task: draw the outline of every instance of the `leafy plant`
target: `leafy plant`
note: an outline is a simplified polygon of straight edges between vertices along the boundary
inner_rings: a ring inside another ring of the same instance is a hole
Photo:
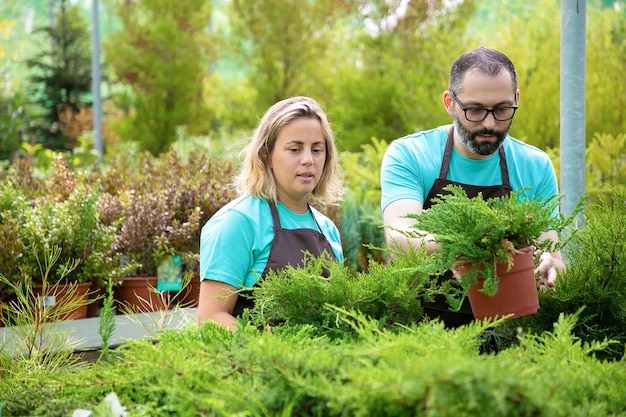
[[[573,332],[585,342],[600,341],[610,339],[617,341],[603,356],[615,359],[623,358],[626,339],[626,255],[626,191],[614,189],[613,194],[601,197],[594,205],[586,219],[585,225],[573,236],[564,251],[564,255],[567,262],[567,269],[556,282],[556,291],[546,294],[542,307],[546,317],[542,323],[531,322],[532,327],[538,329],[550,329],[547,325],[551,324],[560,312],[571,313],[584,306]]]
[[[106,281],[125,272],[126,268],[120,266],[119,255],[113,250],[117,234],[114,226],[102,224],[97,215],[102,193],[100,184],[97,180],[90,182],[72,171],[64,155],[54,153],[49,169],[39,172],[34,163],[34,158],[16,158],[10,169],[6,171],[0,191],[0,249],[0,272],[13,282],[31,285],[41,285],[38,255],[52,251],[55,246],[61,248],[58,262],[48,278],[51,283],[79,283],[92,282],[101,287]],[[74,260],[79,264],[69,272],[63,270],[62,265]],[[0,296],[5,289],[0,285]]]
[[[102,308],[100,309],[99,320],[99,334],[102,338],[101,349],[101,353],[98,360],[108,360],[110,353],[110,341],[116,328],[114,298],[113,285],[114,281],[110,279],[105,288],[105,296],[103,297]]]
[[[37,264],[36,254],[57,246],[62,248],[60,266],[68,259],[76,259],[79,265],[61,278],[61,272],[55,270],[49,280],[81,283],[86,282],[93,282],[100,284],[118,274],[119,262],[117,255],[112,251],[116,236],[116,231],[113,227],[102,224],[97,217],[97,209],[101,193],[96,184],[90,188],[79,183],[64,201],[50,199],[35,203],[24,212],[20,239],[24,242],[25,249],[21,264],[23,277],[30,276],[36,278]]]
[[[76,309],[87,304],[91,301],[84,297],[75,297],[78,289],[77,284],[72,284],[65,293],[60,294],[58,287],[50,280],[60,268],[60,279],[70,274],[78,265],[78,260],[71,260],[60,265],[61,247],[53,247],[42,252],[36,252],[35,256],[39,266],[40,281],[42,286],[40,294],[34,291],[34,285],[27,281],[23,283],[15,283],[0,273],[0,283],[11,287],[15,297],[7,303],[3,304],[2,315],[3,321],[12,324],[13,336],[2,343],[2,349],[9,345],[12,356],[23,359],[23,364],[35,371],[42,368],[52,371],[60,366],[65,366],[75,363],[75,359],[70,356],[77,342],[65,331],[60,331],[58,323],[71,316]],[[52,297],[55,302],[49,302]]]
[[[196,268],[199,249],[200,228],[215,212],[234,197],[234,191],[225,185],[234,170],[232,164],[212,161],[202,154],[190,155],[185,159],[170,151],[157,158],[146,152],[140,154],[135,158],[121,157],[108,163],[102,179],[104,193],[99,209],[98,217],[106,225],[117,227],[116,252],[138,265],[132,275],[143,276],[156,276],[158,263],[167,255],[181,255],[185,264],[191,268]]]
[[[484,280],[482,292],[492,296],[497,292],[499,279],[496,273],[496,264],[505,263],[511,268],[516,250],[530,246],[541,251],[551,252],[561,249],[568,240],[562,238],[558,243],[550,240],[538,241],[541,234],[549,230],[563,231],[574,222],[575,217],[582,209],[582,201],[570,216],[555,215],[559,206],[560,196],[555,196],[545,199],[529,199],[524,197],[524,190],[515,191],[504,197],[484,200],[481,195],[470,199],[461,187],[450,185],[444,189],[450,193],[436,197],[436,204],[420,213],[406,216],[415,220],[415,230],[406,233],[413,237],[421,237],[426,233],[432,233],[441,248],[427,258],[421,267],[433,274],[441,274],[460,261],[467,262],[470,266],[469,272],[462,277],[461,283],[464,293],[480,279]]]

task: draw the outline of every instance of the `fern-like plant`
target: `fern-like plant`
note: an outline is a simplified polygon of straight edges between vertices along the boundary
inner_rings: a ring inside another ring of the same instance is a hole
[[[567,217],[557,214],[561,196],[555,195],[546,199],[529,199],[523,196],[525,189],[513,192],[508,196],[484,200],[480,194],[472,198],[468,197],[461,187],[451,185],[444,189],[450,193],[438,196],[434,205],[418,214],[412,214],[407,217],[415,219],[415,231],[406,233],[414,237],[422,236],[424,232],[433,234],[441,248],[426,259],[422,266],[427,272],[436,275],[442,274],[460,261],[465,261],[469,266],[469,272],[463,275],[461,282],[464,296],[471,285],[478,283],[479,279],[483,279],[483,292],[489,295],[494,295],[498,289],[499,278],[496,273],[496,265],[502,262],[512,266],[515,253],[519,249],[530,246],[540,251],[552,252],[561,249],[567,240],[556,242],[549,240],[538,241],[539,237],[548,230],[555,230],[561,232],[570,226],[582,208],[582,199],[573,214]]]

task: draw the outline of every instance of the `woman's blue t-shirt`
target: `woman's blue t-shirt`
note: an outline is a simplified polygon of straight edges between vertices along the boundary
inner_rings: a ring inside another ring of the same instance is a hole
[[[217,211],[202,228],[200,242],[200,280],[209,279],[226,283],[239,289],[252,287],[264,271],[274,237],[273,222],[268,201],[248,195],[235,199]],[[295,213],[278,201],[277,207],[282,229],[308,228],[321,232],[329,242],[338,261],[343,263],[343,254],[339,231],[335,224],[327,217],[312,207],[309,212],[302,214]]]

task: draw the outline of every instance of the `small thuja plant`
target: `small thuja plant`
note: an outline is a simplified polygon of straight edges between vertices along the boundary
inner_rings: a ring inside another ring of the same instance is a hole
[[[103,300],[103,304],[100,310],[99,327],[99,333],[102,339],[101,348],[101,354],[97,361],[104,360],[108,360],[110,351],[110,340],[113,335],[116,326],[115,317],[115,313],[113,285],[113,280],[108,280],[106,288],[106,295]]]
[[[61,248],[57,246],[44,250],[42,254],[36,253],[41,276],[41,292],[35,292],[33,283],[28,280],[16,284],[0,273],[0,283],[9,286],[14,294],[14,299],[3,305],[3,320],[11,324],[11,335],[8,340],[3,342],[2,350],[9,345],[14,359],[23,359],[23,363],[36,368],[55,369],[64,365],[69,365],[75,362],[72,355],[77,343],[69,332],[60,330],[60,322],[69,316],[76,309],[90,302],[88,299],[74,297],[78,289],[78,284],[69,284],[67,291],[63,294],[58,293],[57,286],[50,282],[53,271],[62,279],[71,273],[79,265],[76,260],[67,262],[59,267],[55,268],[61,254]]]

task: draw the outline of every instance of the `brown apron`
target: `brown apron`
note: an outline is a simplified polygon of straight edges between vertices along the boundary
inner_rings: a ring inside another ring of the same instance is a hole
[[[447,177],[451,155],[453,142],[453,128],[450,128],[442,162],[440,173],[429,193],[424,204],[423,208],[428,209],[434,204],[433,199],[439,195],[450,193],[442,188],[450,184],[460,186],[470,198],[476,197],[481,192],[484,199],[501,197],[510,194],[512,190],[509,179],[508,169],[506,161],[505,153],[501,145],[498,151],[500,158],[500,165],[503,184],[491,186],[478,186],[460,183],[447,180]],[[457,312],[450,310],[445,295],[435,297],[435,302],[423,304],[425,314],[432,318],[439,318],[448,327],[457,327],[471,322],[474,318],[469,302],[466,298],[462,304],[461,309]],[[454,280],[453,285],[460,286],[453,277],[451,272],[447,271],[439,280],[439,282],[446,280]]]
[[[315,257],[320,257],[324,251],[334,260],[337,259],[330,244],[326,238],[322,233],[318,225],[319,232],[315,230],[306,228],[296,229],[282,229],[276,205],[271,201],[269,204],[273,220],[274,237],[266,266],[260,278],[255,285],[255,286],[268,275],[271,270],[279,270],[284,268],[289,265],[295,268],[303,266],[304,251]],[[254,300],[249,297],[250,291],[244,291],[239,295],[232,315],[236,317],[241,315],[244,309],[254,307]],[[329,272],[324,270],[323,275],[328,278]],[[317,222],[312,212],[311,214],[316,224]]]

